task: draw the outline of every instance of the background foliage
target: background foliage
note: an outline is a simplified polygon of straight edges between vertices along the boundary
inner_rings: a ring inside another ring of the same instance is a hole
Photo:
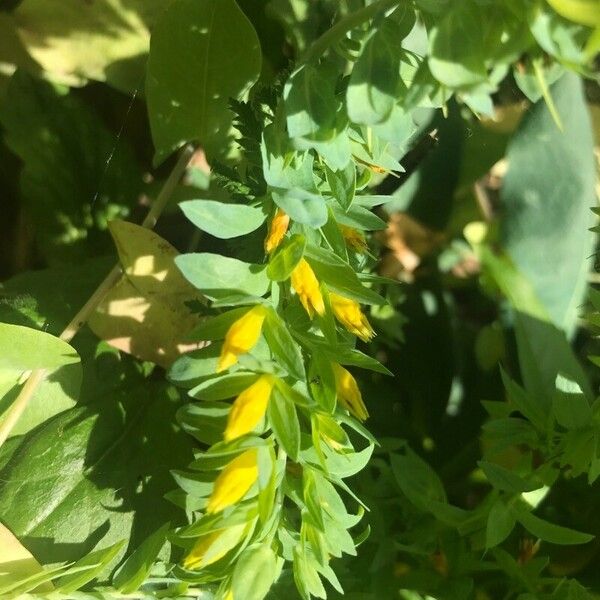
[[[350,598],[575,600],[599,595],[597,498],[600,426],[596,341],[600,301],[594,287],[598,89],[595,57],[600,45],[600,7],[597,0],[454,1],[173,0],[169,2],[0,0],[0,191],[4,208],[0,249],[0,414],[15,400],[30,369],[47,368],[48,374],[0,452],[0,596],[261,598],[346,596]],[[216,472],[246,448],[257,448],[261,476],[255,493],[222,517],[205,514]],[[256,380],[258,372],[278,377],[262,429],[229,444],[221,441],[231,399]],[[262,338],[231,373],[215,374],[222,342],[231,324],[256,303],[268,307]],[[199,146],[154,233],[137,226],[173,168],[177,151],[189,141]],[[70,345],[56,339],[117,259],[123,275]],[[307,260],[321,285],[327,312],[311,322],[287,281],[301,259]],[[378,336],[359,343],[333,320],[331,292],[359,301]],[[358,382],[371,418],[363,425],[337,401],[331,361],[348,366]],[[269,260],[262,245],[277,207],[292,217],[289,234]],[[215,563],[194,571],[182,562],[196,539],[209,540]]]

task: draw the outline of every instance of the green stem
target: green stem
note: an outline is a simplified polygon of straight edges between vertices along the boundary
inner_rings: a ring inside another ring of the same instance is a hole
[[[310,62],[319,57],[330,47],[344,37],[347,32],[359,26],[373,17],[380,12],[400,3],[401,0],[376,0],[376,1],[344,17],[317,39],[298,61],[298,65]]]
[[[5,413],[0,423],[0,447],[1,447],[22,415],[35,391],[45,378],[47,374],[46,369],[37,369],[30,373],[18,396]],[[121,268],[117,263],[80,310],[76,314],[63,331],[59,337],[63,341],[70,342],[121,276]],[[176,164],[143,222],[142,227],[153,228],[168,202],[187,166],[194,152],[193,146],[188,145],[182,151]]]
[[[564,130],[562,121],[552,97],[551,93],[544,74],[542,63],[542,59],[534,59],[532,63],[536,79],[543,97],[546,103],[548,109],[556,125],[562,133]]]

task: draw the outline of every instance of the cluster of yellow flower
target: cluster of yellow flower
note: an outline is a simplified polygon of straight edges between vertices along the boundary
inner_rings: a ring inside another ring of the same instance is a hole
[[[239,502],[258,480],[258,453],[254,447],[241,453],[224,467],[215,480],[212,492],[207,502],[206,514],[215,514]],[[232,404],[224,432],[224,441],[229,442],[253,431],[265,416],[273,389],[277,382],[276,376],[262,373],[257,380],[239,394]],[[236,364],[240,355],[250,352],[258,342],[268,310],[263,304],[256,304],[230,326],[226,334],[218,362],[217,372],[223,372]],[[215,531],[200,537],[184,560],[184,568],[200,569],[219,560],[247,534],[248,524],[242,524]],[[308,261],[302,258],[290,274],[291,285],[311,320],[315,315],[324,316],[326,308],[319,282]],[[334,317],[349,331],[366,342],[376,335],[357,302],[341,295],[329,292],[329,301]],[[336,362],[332,362],[338,403],[358,419],[365,420],[368,416],[357,382],[349,371]],[[270,254],[279,246],[286,234],[290,219],[280,208],[271,222],[269,233],[264,244],[266,252]],[[361,244],[362,234],[346,228],[343,232],[349,245],[357,249],[364,248]],[[233,599],[229,590],[225,597]]]

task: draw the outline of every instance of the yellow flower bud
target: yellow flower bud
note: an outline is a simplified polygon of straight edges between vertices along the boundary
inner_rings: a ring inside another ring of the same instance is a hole
[[[330,293],[330,301],[335,316],[342,325],[349,331],[367,343],[375,334],[370,324],[365,315],[361,311],[360,306],[357,302],[334,293]]]
[[[340,365],[336,363],[332,363],[336,384],[337,398],[341,405],[357,418],[363,422],[369,416],[356,381],[350,372]]]
[[[229,589],[224,598],[224,600],[234,600],[234,598],[233,594],[232,589]]]
[[[275,380],[272,375],[262,375],[257,381],[240,393],[234,402],[229,413],[227,425],[224,434],[225,441],[230,441],[253,430],[263,417],[266,411],[271,393]]]
[[[356,229],[346,226],[340,224],[340,229],[343,237],[347,245],[353,249],[357,252],[361,253],[365,252],[368,248],[368,246],[364,236],[361,232]]]
[[[282,241],[288,229],[290,220],[289,217],[280,207],[271,221],[269,231],[264,243],[266,253],[271,253]]]
[[[325,308],[323,298],[319,287],[319,283],[312,269],[309,264],[305,259],[302,258],[291,274],[291,283],[299,298],[310,318],[313,317],[314,312],[322,316],[325,312]]]
[[[213,491],[207,503],[206,512],[209,514],[217,513],[241,500],[256,481],[258,477],[258,473],[257,452],[255,447],[244,452],[227,464],[218,476],[214,484]]]
[[[217,368],[217,373],[225,370],[237,363],[239,355],[249,352],[255,345],[259,338],[266,313],[265,307],[259,304],[255,306],[232,324],[227,332],[221,352]]]
[[[247,524],[239,524],[227,528],[214,531],[200,537],[196,542],[188,555],[184,558],[183,565],[185,569],[201,569],[221,559],[233,548],[240,542],[248,526]]]

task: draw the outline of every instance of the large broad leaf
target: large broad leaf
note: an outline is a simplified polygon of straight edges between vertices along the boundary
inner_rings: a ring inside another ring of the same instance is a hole
[[[571,335],[585,289],[586,274],[590,267],[589,257],[593,254],[594,236],[586,231],[594,222],[590,209],[595,203],[595,172],[592,129],[585,103],[581,83],[575,75],[567,74],[550,89],[564,127],[563,133],[558,129],[544,101],[539,101],[525,117],[509,146],[508,155],[509,169],[504,181],[501,195],[503,214],[501,233],[504,246],[520,272],[530,281],[553,323]]]
[[[227,150],[227,139],[233,116],[228,107],[229,98],[242,98],[259,76],[261,65],[261,54],[259,41],[253,27],[234,0],[174,0],[153,30],[146,83],[146,89],[151,128],[156,150],[155,159],[159,162],[187,141],[198,141],[209,155],[222,154]]]
[[[41,563],[53,563],[78,559],[95,547],[105,547],[123,538],[130,538],[131,549],[135,547],[160,524],[182,517],[180,511],[163,499],[163,495],[173,487],[169,469],[181,467],[191,461],[190,439],[175,426],[175,411],[179,405],[179,395],[171,388],[163,384],[140,379],[118,393],[113,393],[86,407],[73,409],[57,416],[26,436],[1,473],[0,512],[5,523]]]
[[[109,226],[116,244],[125,276],[109,291],[87,323],[95,333],[113,346],[134,356],[167,367],[183,352],[196,347],[183,342],[186,334],[199,323],[199,316],[190,310],[188,303],[199,299],[199,294],[185,279],[175,264],[176,251],[169,243],[152,231],[133,224],[121,221],[113,221]]]
[[[60,95],[51,85],[18,71],[12,78],[7,91],[7,100],[0,111],[0,123],[4,128],[6,145],[25,163],[21,174],[21,190],[24,207],[33,225],[36,241],[48,263],[80,262],[87,256],[95,256],[110,248],[110,239],[106,231],[108,219],[127,215],[129,208],[137,198],[142,181],[134,157],[123,139],[115,146],[115,137],[92,112],[73,95]],[[111,157],[109,168],[105,163]]]
[[[106,81],[120,89],[131,91],[140,87],[148,51],[150,35],[149,28],[166,3],[160,0],[97,0],[93,2],[82,4],[76,0],[66,0],[56,3],[51,0],[27,0],[20,2],[12,14],[12,23],[30,54],[53,80],[70,85],[82,85],[89,79]]]

